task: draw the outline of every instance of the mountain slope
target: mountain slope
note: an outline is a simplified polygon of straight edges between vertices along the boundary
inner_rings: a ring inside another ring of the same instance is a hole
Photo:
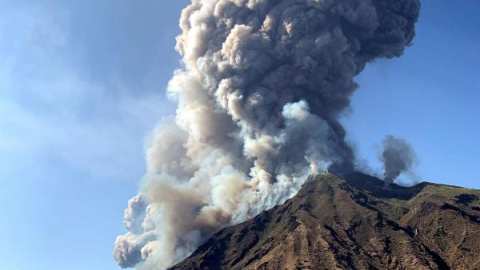
[[[480,192],[456,187],[424,183],[408,188],[393,185],[391,190],[383,190],[383,181],[361,174],[353,174],[343,180],[331,174],[322,174],[309,179],[296,196],[283,204],[263,213],[251,220],[235,226],[223,229],[201,246],[188,258],[170,269],[373,269],[480,269]]]

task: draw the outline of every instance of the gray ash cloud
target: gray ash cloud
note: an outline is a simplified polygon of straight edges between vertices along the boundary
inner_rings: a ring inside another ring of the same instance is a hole
[[[390,186],[402,173],[408,173],[414,175],[412,170],[415,163],[417,159],[415,152],[411,145],[404,140],[391,135],[387,135],[382,143],[383,149],[380,159],[383,163],[384,169],[384,179],[386,187]]]
[[[417,0],[195,0],[183,11],[180,23],[182,33],[177,39],[177,50],[183,56],[184,67],[176,72],[170,83],[168,93],[178,104],[175,120],[160,127],[154,134],[147,153],[148,170],[141,189],[141,199],[132,200],[126,213],[128,233],[117,238],[114,254],[120,266],[141,269],[163,269],[186,256],[215,231],[229,225],[243,221],[293,196],[312,170],[345,173],[354,169],[354,153],[345,140],[345,131],[338,119],[350,104],[350,97],[357,87],[353,78],[363,70],[367,63],[379,58],[391,58],[401,56],[414,37],[420,5]]]

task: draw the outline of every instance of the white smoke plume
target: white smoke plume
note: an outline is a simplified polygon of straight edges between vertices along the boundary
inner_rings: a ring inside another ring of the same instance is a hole
[[[125,214],[125,224],[129,233],[117,238],[114,255],[120,266],[141,269],[163,269],[187,256],[204,240],[223,227],[243,221],[294,196],[311,170],[318,171],[328,170],[338,173],[346,173],[352,170],[354,162],[353,152],[345,141],[345,131],[337,119],[349,105],[349,98],[357,87],[353,79],[369,62],[379,58],[390,58],[400,56],[413,39],[420,6],[418,0],[194,0],[184,9],[180,22],[182,33],[177,39],[177,50],[183,56],[184,68],[175,72],[169,86],[169,95],[179,103],[174,122],[163,125],[155,134],[147,154],[148,169],[140,194],[131,200]]]
[[[383,152],[379,159],[383,162],[384,168],[384,176],[385,186],[388,187],[403,173],[407,173],[411,175],[414,181],[418,181],[417,177],[413,171],[413,167],[417,159],[416,155],[411,145],[404,140],[391,135],[387,135],[382,143],[383,147]]]

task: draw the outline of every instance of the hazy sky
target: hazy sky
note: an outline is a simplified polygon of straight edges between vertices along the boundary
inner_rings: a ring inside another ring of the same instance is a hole
[[[123,211],[129,198],[135,194],[145,166],[143,151],[150,131],[164,118],[173,115],[174,107],[164,96],[167,82],[175,68],[180,66],[179,57],[174,49],[179,13],[189,1],[171,0],[95,0],[72,1],[62,0],[0,0],[0,229],[3,233],[0,248],[0,268],[12,270],[101,270],[118,269],[112,257],[113,243],[117,235],[124,233],[122,222]],[[423,180],[480,188],[480,143],[478,139],[480,130],[480,0],[467,0],[454,2],[445,0],[424,0],[417,38],[402,58],[373,64],[357,79],[361,87],[354,96],[352,110],[344,119],[351,143],[356,147],[359,156],[378,172],[382,169],[377,160],[378,149],[384,136],[389,133],[404,138],[414,146],[420,158],[418,172]]]

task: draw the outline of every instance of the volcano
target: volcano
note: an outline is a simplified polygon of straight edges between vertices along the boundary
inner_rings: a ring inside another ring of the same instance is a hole
[[[356,173],[341,178],[329,173],[311,176],[296,196],[244,223],[222,229],[197,249],[190,257],[170,268],[174,270],[187,269],[385,269],[480,269],[480,191],[430,183],[422,183],[412,187],[403,187],[393,184],[389,190],[384,189],[384,182],[374,177]]]

